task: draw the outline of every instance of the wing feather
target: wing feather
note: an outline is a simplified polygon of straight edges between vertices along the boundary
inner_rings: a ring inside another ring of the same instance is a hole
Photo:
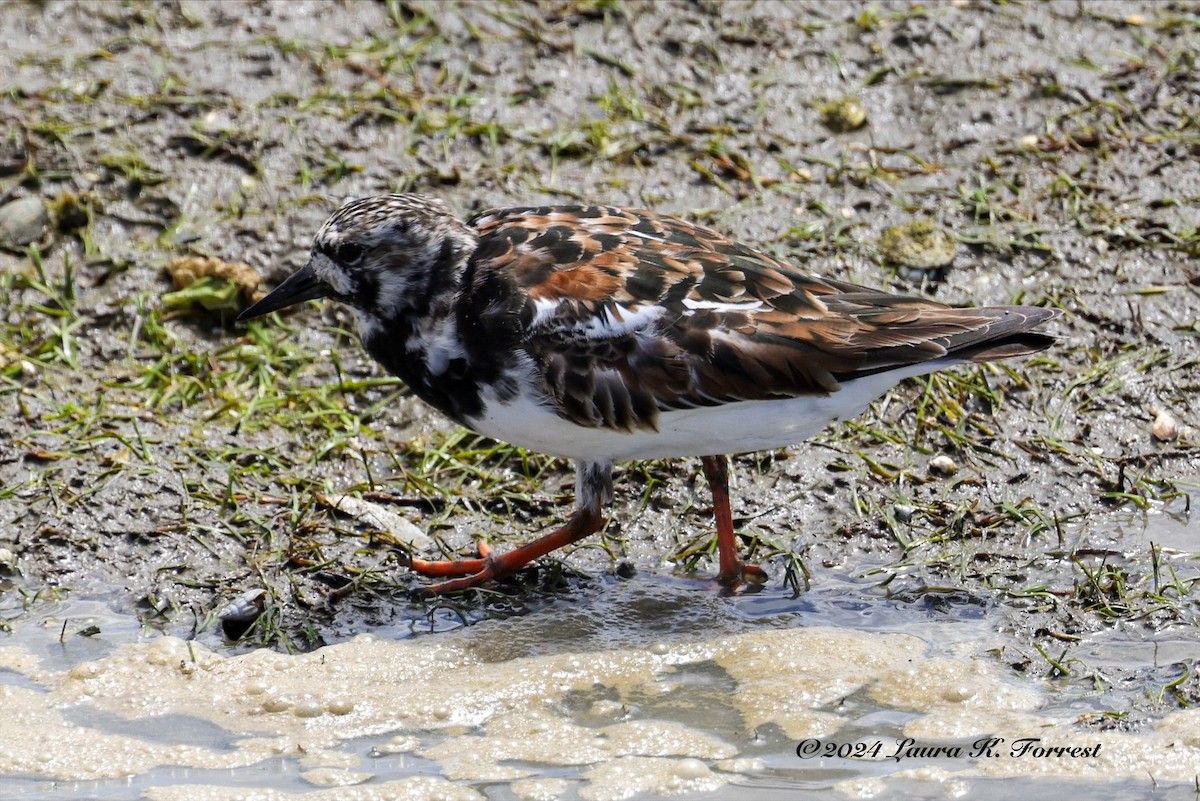
[[[479,269],[505,275],[535,309],[522,342],[541,373],[545,390],[560,414],[580,424],[626,430],[655,427],[658,413],[668,409],[835,392],[845,380],[950,355],[981,361],[1037,351],[1051,344],[1050,338],[1028,331],[1057,312],[1033,307],[956,308],[922,298],[895,295],[844,282],[805,275],[787,263],[736,242],[711,229],[648,211],[598,206],[514,208],[482,212],[467,223],[480,234],[474,261]]]

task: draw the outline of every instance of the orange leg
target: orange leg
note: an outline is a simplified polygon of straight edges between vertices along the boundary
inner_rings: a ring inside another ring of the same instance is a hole
[[[410,568],[424,575],[437,577],[450,576],[465,576],[460,578],[434,584],[425,589],[426,593],[437,594],[456,592],[508,575],[529,563],[553,551],[573,543],[597,531],[603,526],[604,519],[597,509],[577,509],[562,527],[524,546],[503,554],[496,554],[486,543],[480,543],[478,547],[481,558],[446,561],[411,560]]]
[[[736,537],[733,526],[729,494],[728,460],[725,455],[702,457],[702,465],[713,496],[713,512],[716,526],[719,563],[718,581],[733,588],[744,582],[760,585],[767,580],[767,574],[760,567],[743,563],[738,555]]]

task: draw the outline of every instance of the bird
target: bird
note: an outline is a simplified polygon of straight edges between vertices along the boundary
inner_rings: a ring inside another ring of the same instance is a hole
[[[733,589],[764,583],[766,572],[740,559],[730,507],[729,455],[791,446],[812,437],[834,421],[850,419],[903,379],[958,365],[1028,355],[1051,347],[1053,336],[1031,330],[1059,315],[1056,309],[1033,306],[959,307],[816,276],[706,226],[647,210],[601,205],[551,205],[487,209],[461,221],[439,198],[413,192],[355,198],[333,213],[315,235],[307,263],[237,317],[242,322],[309,300],[328,298],[350,307],[364,351],[426,403],[477,434],[575,462],[575,506],[563,526],[504,554],[479,541],[477,557],[433,561],[410,557],[410,569],[441,582],[427,586],[428,593],[453,593],[499,580],[529,563],[601,530],[613,492],[613,463],[630,460],[698,457],[712,494],[720,583]]]

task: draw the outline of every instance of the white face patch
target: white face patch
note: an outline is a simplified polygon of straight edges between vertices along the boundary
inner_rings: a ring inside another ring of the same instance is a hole
[[[390,271],[383,271],[378,274],[378,294],[376,302],[378,309],[385,314],[396,310],[402,306],[402,300],[408,291],[408,282],[404,276]]]
[[[330,286],[334,292],[342,296],[352,295],[353,282],[348,272],[320,251],[314,251],[310,258],[310,263],[316,276]]]

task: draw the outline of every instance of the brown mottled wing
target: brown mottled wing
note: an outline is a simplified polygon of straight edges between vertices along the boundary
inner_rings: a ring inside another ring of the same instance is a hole
[[[533,309],[524,345],[542,371],[546,389],[562,415],[580,424],[621,429],[654,428],[660,410],[834,392],[841,381],[951,354],[966,359],[1000,358],[1041,350],[1050,338],[1023,333],[1055,312],[1027,307],[957,309],[919,298],[892,295],[850,284],[803,275],[793,267],[702,226],[640,210],[591,206],[502,209],[483,212],[468,222],[481,235],[474,260],[480,269],[500,271],[524,293]]]

